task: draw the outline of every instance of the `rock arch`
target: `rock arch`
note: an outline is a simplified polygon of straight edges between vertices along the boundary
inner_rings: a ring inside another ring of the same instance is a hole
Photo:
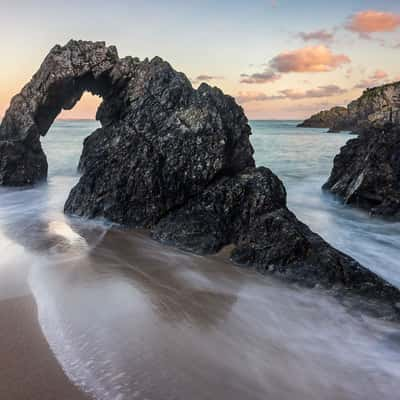
[[[389,304],[394,313],[400,312],[394,305],[400,301],[399,291],[349,257],[331,247],[303,224],[287,209],[285,188],[280,180],[266,167],[256,168],[249,138],[251,131],[243,111],[232,97],[224,95],[221,90],[202,84],[195,90],[185,75],[174,70],[168,63],[157,57],[150,61],[129,57],[120,59],[115,48],[102,42],[70,41],[65,47],[55,46],[32,79],[12,101],[0,129],[0,185],[27,185],[46,179],[47,161],[40,144],[40,136],[45,134],[62,108],[72,108],[86,89],[104,98],[96,116],[102,126],[85,139],[79,167],[83,175],[68,197],[64,208],[67,213],[88,217],[103,217],[118,223],[152,229],[153,237],[184,249],[200,253],[215,253],[227,244],[233,245],[231,256],[237,264],[252,265],[262,272],[277,272],[282,276],[310,285],[320,284],[330,287],[336,284]]]
[[[190,198],[200,193],[216,178],[232,174],[254,165],[249,137],[250,129],[243,111],[232,98],[223,94],[219,89],[202,84],[196,91],[185,75],[174,70],[168,63],[157,57],[150,61],[129,57],[120,59],[114,46],[107,47],[104,42],[69,41],[64,47],[54,46],[33,78],[12,101],[0,129],[0,185],[30,185],[46,178],[47,162],[40,144],[40,136],[45,135],[59,112],[73,107],[86,90],[104,97],[96,116],[103,126],[86,139],[79,167],[84,174],[67,201],[66,209],[70,212],[91,217],[105,217],[117,222],[150,227],[171,209],[176,208]]]
[[[70,41],[65,47],[55,46],[46,57],[40,68],[29,83],[25,85],[21,92],[13,98],[0,128],[0,153],[2,157],[0,163],[0,183],[4,185],[21,185],[32,184],[45,179],[47,175],[47,161],[40,144],[40,137],[45,135],[53,122],[62,109],[71,109],[81,97],[84,91],[89,91],[104,98],[110,93],[113,86],[113,70],[118,61],[118,55],[115,47],[106,47],[103,42],[80,42]]]

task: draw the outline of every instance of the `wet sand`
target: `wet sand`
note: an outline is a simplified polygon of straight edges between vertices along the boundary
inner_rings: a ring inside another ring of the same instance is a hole
[[[236,268],[221,254],[213,257],[200,257],[158,244],[141,232],[111,229],[89,251],[83,252],[82,241],[71,236],[70,248],[64,245],[63,250],[33,267],[30,279],[30,285],[38,305],[41,326],[52,349],[70,378],[98,399],[207,400],[355,400],[398,399],[400,372],[398,368],[400,360],[395,342],[398,326],[366,318],[352,312],[323,291],[300,288],[269,277],[263,277],[253,271]]]
[[[41,331],[37,318],[37,311],[35,302],[32,296],[24,296],[0,301],[0,353],[1,357],[0,372],[0,399],[9,400],[88,400],[89,398],[73,385],[66,376],[50,349],[48,344]]]

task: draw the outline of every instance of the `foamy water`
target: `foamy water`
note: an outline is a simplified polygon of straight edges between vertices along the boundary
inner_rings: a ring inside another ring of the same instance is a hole
[[[83,140],[96,126],[94,122],[56,122],[44,143],[50,166],[49,184],[26,190],[0,189],[0,251],[4,254],[0,266],[11,277],[28,273],[27,283],[37,302],[41,327],[51,347],[70,379],[96,398],[102,399],[278,399],[397,399],[400,388],[400,334],[398,325],[366,317],[354,309],[346,308],[324,292],[299,288],[233,266],[221,256],[201,257],[188,254],[160,245],[139,232],[129,232],[100,221],[69,219],[62,214],[63,203],[77,178],[75,171]],[[326,135],[320,130],[296,130],[292,122],[253,122],[253,138],[257,163],[267,165],[283,179],[288,190],[289,204],[299,217],[334,245],[353,256],[395,284],[400,285],[399,249],[400,225],[369,218],[365,213],[345,207],[319,190],[329,172],[333,156],[350,136],[344,134]],[[12,295],[3,291],[0,298]]]

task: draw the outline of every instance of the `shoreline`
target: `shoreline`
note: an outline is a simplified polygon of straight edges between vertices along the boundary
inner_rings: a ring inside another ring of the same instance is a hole
[[[32,294],[0,301],[0,324],[2,328],[0,332],[0,353],[2,357],[0,371],[0,398],[10,400],[52,400],[56,399],[69,400],[89,400],[90,398],[72,383],[65,374],[51,350],[41,330],[37,317],[37,307]]]

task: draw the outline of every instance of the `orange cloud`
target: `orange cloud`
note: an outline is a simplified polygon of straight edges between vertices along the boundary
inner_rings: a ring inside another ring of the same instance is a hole
[[[382,12],[374,10],[368,10],[357,13],[351,17],[346,27],[349,30],[359,34],[360,36],[367,37],[370,33],[381,32],[392,32],[400,27],[400,14],[398,14],[387,12]]]
[[[330,49],[323,45],[316,46],[311,46],[296,50],[282,53],[271,60],[270,64],[272,68],[282,73],[295,72],[328,72],[337,68],[346,63],[350,63],[350,58],[343,54],[334,54]]]

